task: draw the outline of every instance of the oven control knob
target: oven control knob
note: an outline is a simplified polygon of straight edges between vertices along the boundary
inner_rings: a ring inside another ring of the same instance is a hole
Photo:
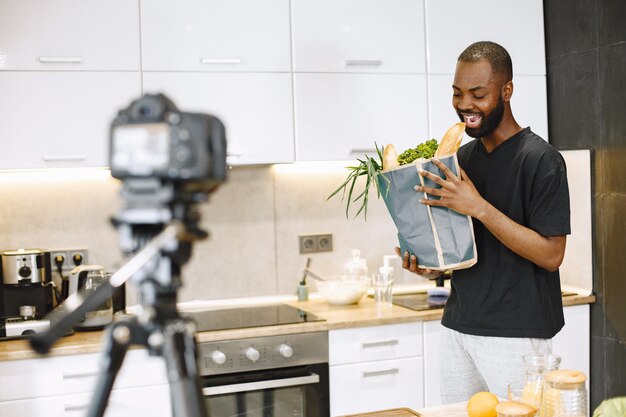
[[[226,359],[226,355],[222,352],[218,350],[216,350],[211,353],[210,357],[213,362],[218,365],[221,365],[225,363]]]
[[[246,349],[245,354],[245,355],[250,361],[255,362],[260,359],[260,354],[258,350],[254,348],[250,347]]]
[[[290,358],[293,354],[293,348],[290,346],[286,344],[281,344],[278,348],[278,350],[279,354],[285,358]]]

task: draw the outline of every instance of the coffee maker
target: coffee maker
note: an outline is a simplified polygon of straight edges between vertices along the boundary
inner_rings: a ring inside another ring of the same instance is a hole
[[[0,252],[0,337],[17,336],[30,334],[44,330],[49,327],[49,323],[42,319],[53,307],[53,287],[51,276],[50,252],[38,249],[18,249]]]

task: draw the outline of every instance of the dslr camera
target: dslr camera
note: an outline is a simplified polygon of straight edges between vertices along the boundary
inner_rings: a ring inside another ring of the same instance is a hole
[[[226,142],[224,126],[218,118],[205,114],[180,112],[173,102],[163,94],[147,94],[131,103],[129,107],[119,111],[111,126],[109,154],[111,173],[114,178],[131,181],[144,179],[157,180],[163,185],[172,185],[177,189],[190,191],[209,192],[226,179]]]

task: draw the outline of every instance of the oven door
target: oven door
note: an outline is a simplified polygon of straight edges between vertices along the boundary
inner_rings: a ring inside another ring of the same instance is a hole
[[[203,393],[210,416],[223,417],[239,416],[258,417],[328,417],[330,414],[328,376],[328,364],[316,364],[303,366],[237,373],[237,374],[209,376],[202,377]]]

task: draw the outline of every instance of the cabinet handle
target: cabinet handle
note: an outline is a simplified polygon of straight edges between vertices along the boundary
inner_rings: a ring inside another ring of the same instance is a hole
[[[65,412],[78,411],[86,410],[87,409],[89,405],[87,404],[65,404],[64,406],[64,410]]]
[[[40,63],[82,63],[82,57],[66,57],[46,56],[39,56],[38,59]]]
[[[372,153],[376,153],[376,149],[372,148],[352,148],[354,149],[350,149],[350,154],[357,154]]]
[[[382,60],[346,60],[345,63],[346,66],[381,66],[383,62]]]
[[[82,161],[86,160],[86,156],[84,155],[43,155],[43,160],[46,162],[52,162],[73,161]]]
[[[93,371],[75,372],[63,372],[62,375],[62,379],[71,379],[86,378],[93,377],[99,374],[99,372],[97,371],[91,370]]]
[[[396,368],[390,368],[390,369],[375,371],[365,371],[361,374],[363,378],[381,376],[398,374],[400,369]]]
[[[242,157],[246,154],[242,152],[227,152],[227,157],[231,157],[238,158]]]
[[[200,61],[203,64],[239,64],[241,63],[241,59],[237,58],[201,58]]]
[[[385,346],[393,346],[398,344],[398,340],[396,339],[391,339],[387,340],[372,342],[364,342],[361,344],[363,349],[364,348],[380,347]]]

